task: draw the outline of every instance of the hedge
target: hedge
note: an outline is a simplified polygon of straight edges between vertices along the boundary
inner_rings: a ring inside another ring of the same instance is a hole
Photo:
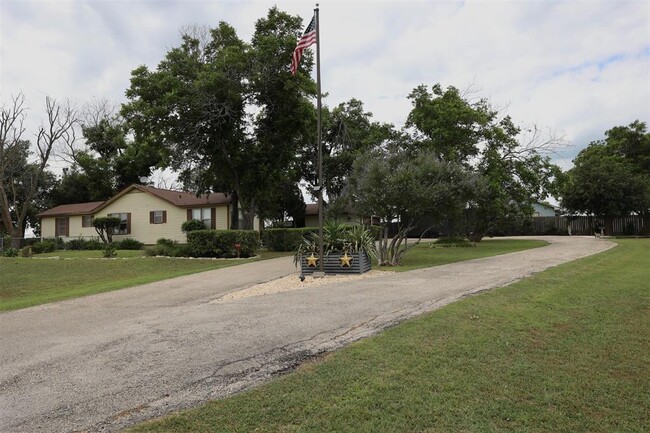
[[[259,246],[259,236],[257,232],[252,230],[195,230],[187,233],[187,247],[190,256],[197,257],[211,257],[228,258],[237,257],[236,244],[240,244],[240,252],[239,256],[243,258],[253,256],[256,250]]]
[[[72,239],[65,243],[65,250],[103,250],[105,246],[102,242],[97,239],[86,239],[81,238],[77,239]]]
[[[305,237],[310,233],[318,233],[318,227],[308,227],[304,228],[275,228],[265,229],[262,233],[262,238],[264,246],[271,251],[296,251],[301,242],[303,237]]]

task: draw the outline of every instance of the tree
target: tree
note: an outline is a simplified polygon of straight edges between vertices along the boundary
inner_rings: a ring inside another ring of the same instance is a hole
[[[154,72],[143,65],[132,72],[131,85],[127,92],[130,102],[122,107],[122,113],[135,131],[136,141],[157,146],[166,157],[164,164],[178,171],[186,189],[201,193],[216,191],[231,193],[233,207],[231,227],[239,227],[239,207],[243,210],[243,228],[252,228],[253,214],[266,212],[260,208],[268,195],[280,190],[278,186],[292,181],[296,183],[300,177],[294,163],[297,148],[308,136],[307,125],[315,119],[313,107],[307,96],[315,94],[315,85],[307,75],[300,73],[294,78],[289,72],[289,60],[303,24],[300,19],[279,11],[274,6],[265,18],[257,21],[252,43],[248,44],[241,40],[231,26],[224,22],[208,32],[186,32],[182,37],[182,45],[170,50]],[[307,55],[302,68],[310,69],[312,62]]]
[[[616,217],[625,216],[635,212],[644,218],[644,229],[648,231],[650,224],[648,218],[650,214],[650,134],[646,132],[646,125],[642,122],[636,121],[627,126],[618,126],[606,131],[606,139],[593,142],[580,152],[574,160],[574,167],[566,173],[562,194],[562,205],[572,213],[586,213],[605,219],[605,233],[611,233],[611,220]]]
[[[340,104],[331,110],[325,105],[322,110],[322,147],[324,187],[327,193],[328,200],[332,201],[339,197],[348,181],[355,159],[359,156],[377,149],[397,134],[393,129],[392,125],[372,121],[373,114],[365,111],[362,101],[353,98],[346,102]],[[317,148],[314,144],[302,147],[300,157],[301,170],[310,192],[318,183],[317,160]]]
[[[32,152],[30,143],[22,138],[25,132],[23,124],[27,114],[24,96],[21,94],[13,98],[9,106],[0,108],[0,217],[3,224],[10,232],[14,240],[15,246],[19,246],[20,240],[24,235],[28,215],[35,209],[33,204],[44,186],[49,181],[46,168],[55,147],[74,139],[74,126],[77,120],[75,111],[69,104],[63,105],[48,97],[45,102],[46,122],[38,128],[36,136],[35,152]],[[31,157],[35,162],[28,162]]]
[[[350,209],[358,215],[371,216],[379,216],[384,229],[379,244],[379,265],[399,265],[403,254],[406,250],[404,242],[416,219],[426,215],[441,217],[463,207],[471,187],[472,175],[458,163],[440,160],[432,151],[422,151],[415,155],[409,152],[398,153],[382,151],[377,151],[373,153],[361,156],[355,161],[349,184],[341,200],[347,201]],[[398,228],[397,233],[390,239],[388,233],[389,225],[393,222],[397,222]]]
[[[247,45],[238,38],[234,29],[222,21],[217,28],[210,30],[209,40],[198,39],[200,35],[182,34],[182,45],[170,50],[154,72],[143,65],[132,72],[131,85],[126,94],[130,102],[124,105],[121,112],[134,131],[136,142],[149,144],[158,148],[165,157],[162,163],[180,173],[180,178],[187,189],[199,193],[213,190],[232,193],[233,206],[237,209],[241,192],[241,174],[249,145],[244,132],[246,85],[245,69],[248,63]],[[234,223],[237,219],[238,211],[234,211]]]
[[[303,145],[315,142],[316,112],[310,97],[316,95],[316,86],[308,74],[302,73],[292,76],[289,70],[289,60],[295,48],[296,36],[302,29],[302,20],[272,7],[266,17],[257,21],[250,48],[251,63],[249,88],[252,104],[258,111],[252,123],[252,145],[249,156],[254,164],[255,170],[248,170],[244,177],[244,183],[251,199],[248,211],[243,214],[250,219],[255,210],[260,216],[279,211],[288,213],[299,219],[304,217],[304,203],[298,184],[302,176],[296,156]],[[307,72],[311,71],[313,62],[308,52],[300,67]]]
[[[474,173],[473,194],[468,198],[467,209],[460,212],[449,212],[448,218],[452,233],[457,230],[458,223],[464,221],[464,231],[475,241],[480,241],[484,235],[506,224],[521,223],[532,214],[534,201],[545,199],[553,189],[553,181],[560,171],[543,153],[561,141],[551,136],[545,140],[536,128],[531,128],[527,141],[523,141],[521,128],[515,126],[510,116],[500,117],[498,111],[493,109],[485,98],[472,102],[454,86],[443,90],[437,83],[430,92],[425,86],[419,86],[409,96],[414,106],[408,116],[407,125],[415,130],[413,138],[404,142],[406,147],[417,150],[426,149],[443,161],[451,161],[462,165]]]
[[[120,218],[114,217],[102,217],[98,218],[93,218],[93,226],[95,230],[101,239],[106,245],[112,243],[112,239],[113,233],[115,228],[119,227],[121,222]]]
[[[487,101],[483,98],[471,104],[456,87],[451,86],[444,90],[440,84],[434,84],[430,93],[425,85],[418,86],[409,96],[413,104],[413,108],[407,118],[406,126],[415,128],[421,135],[418,141],[418,147],[425,147],[434,152],[440,159],[467,164],[470,158],[478,155],[479,151],[478,145],[484,138],[489,125],[496,118],[497,112],[491,109]]]
[[[161,155],[156,149],[146,143],[138,143],[127,139],[129,129],[124,119],[119,116],[107,100],[86,104],[79,122],[84,139],[83,145],[79,146],[78,140],[69,143],[65,152],[66,160],[72,165],[66,169],[53,194],[56,204],[62,204],[106,200],[119,191],[134,183],[141,183],[140,178],[150,176],[152,169],[161,161]]]
[[[550,193],[555,191],[555,181],[560,175],[559,167],[551,163],[549,156],[540,154],[539,149],[549,145],[548,141],[540,142],[535,134],[532,140],[522,144],[519,140],[520,129],[515,126],[508,115],[496,124],[492,124],[481,151],[478,164],[473,168],[478,177],[473,196],[468,205],[465,215],[469,239],[479,242],[486,234],[495,233],[514,227],[521,227],[531,216],[534,203],[544,200]]]

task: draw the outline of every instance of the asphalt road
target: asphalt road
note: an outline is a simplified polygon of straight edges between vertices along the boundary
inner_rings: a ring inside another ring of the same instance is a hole
[[[401,321],[474,293],[508,284],[558,264],[603,251],[615,245],[609,241],[587,237],[544,237],[552,244],[543,248],[374,278],[222,302],[213,302],[225,294],[296,272],[289,257],[232,267],[98,295],[0,314],[0,433],[114,432],[140,421],[235,393],[271,379],[275,374],[290,370],[304,360],[378,332]]]

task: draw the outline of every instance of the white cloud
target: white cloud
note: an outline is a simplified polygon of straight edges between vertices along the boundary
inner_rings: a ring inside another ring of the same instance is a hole
[[[362,100],[377,120],[403,125],[411,106],[406,96],[419,84],[465,87],[474,82],[479,97],[489,97],[496,107],[505,107],[517,123],[538,125],[564,134],[574,146],[557,160],[568,167],[567,162],[590,141],[601,138],[606,129],[638,119],[650,122],[650,3],[638,1],[564,1],[558,2],[500,1],[321,1],[323,91],[330,95],[325,102],[332,106],[354,97]],[[250,40],[256,22],[276,3],[263,1],[145,0],[136,1],[76,0],[59,1],[3,0],[0,4],[0,101],[6,102],[11,94],[24,91],[36,117],[46,95],[84,102],[96,97],[123,103],[132,70],[143,63],[153,69],[171,47],[179,45],[179,27],[193,24],[215,26],[222,20],[234,26],[243,40]],[[279,8],[309,21],[315,3],[305,1],[279,2]]]

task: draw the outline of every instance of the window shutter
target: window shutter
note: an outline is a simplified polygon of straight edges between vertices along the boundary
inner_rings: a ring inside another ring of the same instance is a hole
[[[149,216],[150,216],[149,220],[150,224],[154,224],[154,211],[150,211]]]
[[[214,208],[211,208],[211,229],[216,229],[216,208],[212,207]]]
[[[192,218],[192,209],[187,209],[187,221],[190,221]]]
[[[131,213],[127,213],[127,231],[126,235],[131,234]]]
[[[162,219],[162,223],[167,223],[167,214],[166,210],[161,211],[163,212]]]
[[[69,217],[66,217],[65,220],[65,237],[69,237]]]

